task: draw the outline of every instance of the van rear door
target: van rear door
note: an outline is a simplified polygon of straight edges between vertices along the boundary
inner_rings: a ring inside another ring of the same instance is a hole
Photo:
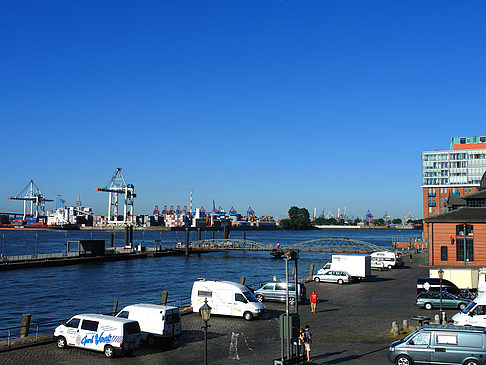
[[[179,311],[176,309],[168,309],[166,310],[165,319],[164,336],[168,337],[172,337],[180,334],[180,320]]]

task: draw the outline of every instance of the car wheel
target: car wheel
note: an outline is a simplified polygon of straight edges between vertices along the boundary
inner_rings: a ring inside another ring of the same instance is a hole
[[[59,336],[57,339],[57,347],[61,349],[63,349],[67,347],[67,344],[66,340],[63,336]]]
[[[459,306],[459,308],[461,311],[465,309],[466,308],[466,304],[464,303],[460,303]]]
[[[314,280],[317,284],[318,283],[320,282],[320,278],[319,277],[315,277]]]
[[[243,316],[244,316],[244,319],[248,321],[252,320],[253,316],[252,313],[247,311],[248,312],[245,312]]]
[[[431,303],[426,303],[424,307],[426,308],[424,309],[431,310],[433,307]]]
[[[480,365],[480,363],[475,360],[471,360],[473,359],[469,360],[466,360],[464,363],[464,365]]]
[[[296,301],[295,297],[289,297],[289,304],[293,306],[294,304],[295,306]]]
[[[391,270],[392,268],[391,264],[390,266],[389,264],[387,267],[388,270]]]
[[[155,344],[155,337],[152,335],[148,335],[146,339],[147,344],[150,346],[154,346]]]
[[[411,359],[408,356],[404,355],[399,355],[396,359],[395,363],[397,364],[395,365],[412,365],[413,363]]]
[[[337,283],[340,285],[344,284],[343,283],[343,280],[342,279],[338,279]]]
[[[107,358],[111,358],[114,357],[114,348],[110,345],[106,345],[104,351],[104,353]]]
[[[263,302],[264,298],[263,295],[260,294],[259,293],[256,297],[257,300],[261,302]]]

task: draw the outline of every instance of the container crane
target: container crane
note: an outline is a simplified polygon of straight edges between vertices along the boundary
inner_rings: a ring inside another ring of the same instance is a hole
[[[37,186],[32,179],[31,179],[25,188],[16,196],[7,197],[10,200],[24,200],[24,208],[23,219],[25,220],[27,215],[30,215],[32,217],[38,217],[45,216],[45,202],[51,202],[55,200],[51,199],[46,199],[40,190]]]
[[[96,188],[95,191],[109,192],[108,205],[108,224],[120,224],[124,225],[134,223],[132,222],[134,203],[134,198],[137,196],[134,192],[134,186],[131,184],[126,184],[121,168],[117,168],[113,176],[105,187]],[[119,201],[118,194],[124,194],[124,201],[123,220],[118,222],[118,215]]]

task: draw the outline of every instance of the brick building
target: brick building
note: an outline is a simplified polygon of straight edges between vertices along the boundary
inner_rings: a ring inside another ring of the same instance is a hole
[[[443,213],[448,211],[446,204],[447,200],[451,195],[462,196],[477,192],[481,177],[486,170],[486,136],[474,137],[452,137],[449,150],[443,150],[427,151],[422,153],[422,183],[423,205],[423,218]],[[427,233],[426,228],[424,224],[424,237]]]
[[[486,266],[486,173],[484,173],[478,188],[478,192],[463,196],[452,196],[447,199],[446,205],[448,212],[428,217],[424,221],[424,232],[426,228],[429,245],[429,264],[434,265],[457,266]]]

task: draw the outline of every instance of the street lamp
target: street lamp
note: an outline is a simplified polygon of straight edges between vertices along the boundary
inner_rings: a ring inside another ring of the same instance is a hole
[[[205,332],[205,337],[204,335],[205,341],[205,356],[204,365],[208,365],[208,359],[207,352],[208,354],[207,347],[207,329],[211,326],[207,324],[210,318],[211,310],[212,308],[208,305],[206,297],[205,300],[204,304],[199,310],[202,319],[204,323],[204,325],[200,328],[203,328]]]
[[[443,323],[442,306],[442,281],[444,274],[444,272],[441,266],[438,271],[438,275],[440,280],[440,314],[439,323],[441,324]]]

